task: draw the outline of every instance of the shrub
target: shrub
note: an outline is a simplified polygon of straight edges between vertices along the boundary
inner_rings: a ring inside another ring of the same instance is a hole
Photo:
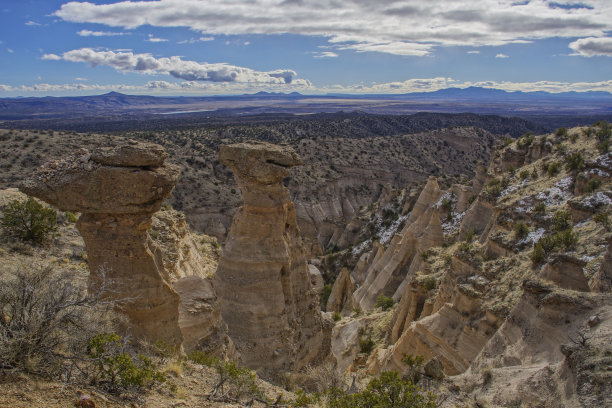
[[[332,317],[335,322],[337,322],[343,319],[342,318],[342,317],[340,313],[336,311],[336,312],[333,313]]]
[[[554,176],[559,173],[561,165],[560,162],[553,162],[548,164],[546,172],[547,172],[547,175],[551,177]]]
[[[571,142],[571,143],[575,143],[577,141],[579,134],[577,133],[572,133],[569,138]]]
[[[554,238],[556,246],[562,247],[566,249],[570,249],[574,248],[578,241],[578,236],[573,232],[571,228],[559,232],[554,235]]]
[[[529,147],[533,142],[535,138],[530,132],[527,133],[517,140],[517,146],[522,149]]]
[[[530,177],[530,172],[527,170],[522,170],[519,175],[520,179],[523,180],[524,180]]]
[[[359,340],[360,351],[361,353],[370,354],[373,349],[375,345],[374,341],[369,337],[364,337]]]
[[[87,293],[84,287],[77,284],[82,281],[72,273],[56,271],[48,266],[21,266],[13,270],[0,268],[0,349],[0,368],[27,371],[47,375],[52,377],[61,374],[70,376],[76,364],[83,362],[89,340],[98,333],[111,328],[110,322],[113,317],[112,310],[112,303],[99,299],[95,294]]]
[[[472,242],[475,237],[476,234],[474,228],[470,227],[469,227],[466,232],[465,241],[469,243],[470,242]]]
[[[433,289],[437,286],[437,282],[436,278],[432,277],[428,277],[423,280],[423,287],[428,291]]]
[[[543,263],[546,259],[546,252],[543,247],[542,243],[538,242],[534,244],[533,250],[530,257],[534,265],[539,265]]]
[[[536,180],[538,177],[539,176],[536,168],[534,167],[533,171],[531,173],[531,178],[534,180]]]
[[[588,180],[586,185],[585,188],[585,192],[590,193],[595,191],[601,187],[602,181],[601,179],[597,178],[593,178]]]
[[[78,221],[78,217],[73,213],[68,211],[69,212],[65,212],[65,215],[68,221],[72,223],[76,223]]]
[[[432,408],[436,407],[436,397],[430,393],[423,395],[420,389],[409,381],[403,379],[395,372],[382,372],[379,377],[371,380],[364,391],[352,394],[349,394],[336,388],[332,389],[329,393],[328,397],[329,401],[328,404],[329,408],[380,408],[384,407],[403,408]]]
[[[376,301],[375,306],[375,307],[379,307],[383,309],[383,310],[387,310],[392,307],[395,303],[395,302],[392,297],[388,297],[383,294],[379,294]]]
[[[585,167],[584,162],[584,160],[582,154],[578,152],[573,152],[575,153],[568,154],[565,159],[566,165],[566,169],[571,171],[575,170],[576,171],[581,170]]]
[[[534,210],[535,212],[543,214],[546,213],[546,204],[543,202],[539,202],[534,208]]]
[[[332,290],[332,285],[330,284],[325,284],[322,290],[321,297],[321,304],[324,308],[326,305]]]
[[[553,221],[555,231],[562,231],[571,228],[571,216],[569,212],[561,210],[559,210],[554,214]]]
[[[608,228],[610,226],[609,217],[607,213],[597,213],[593,218],[594,221],[600,224],[606,228]]]
[[[413,383],[417,383],[420,379],[421,375],[421,369],[423,365],[424,361],[424,357],[420,355],[414,355],[403,353],[401,361],[407,366],[407,371],[405,377]]]
[[[33,241],[39,244],[43,243],[47,239],[48,235],[57,230],[57,212],[50,208],[44,206],[30,196],[26,201],[17,200],[13,200],[2,207],[3,216],[0,223],[4,231],[10,235],[24,241]]]
[[[263,393],[257,385],[257,377],[249,368],[238,366],[234,361],[223,361],[217,358],[209,356],[205,353],[196,350],[188,353],[188,359],[196,363],[215,368],[217,375],[217,382],[208,399],[215,400],[217,393],[221,392],[220,398],[223,400],[228,396],[235,398],[239,398],[244,396],[248,396],[261,398]],[[224,389],[226,384],[228,385],[227,391]]]
[[[514,224],[514,228],[513,228],[517,238],[518,239],[520,240],[526,238],[529,233],[529,227],[524,223],[519,221]]]
[[[458,252],[463,253],[467,253],[472,250],[472,245],[468,242],[461,242],[458,247]]]
[[[597,146],[596,146],[600,154],[604,154],[609,152],[610,150],[610,140],[606,140],[597,144]]]
[[[555,133],[555,135],[558,137],[563,137],[567,136],[568,132],[568,131],[565,127],[561,127],[560,129],[559,127]]]
[[[149,357],[140,354],[135,358],[130,355],[126,350],[127,343],[118,335],[114,333],[104,333],[96,336],[89,342],[89,355],[95,363],[98,374],[102,382],[106,383],[112,390],[125,389],[140,389],[144,387],[150,386],[157,382],[161,383],[166,381],[164,374],[158,370],[156,366]]]

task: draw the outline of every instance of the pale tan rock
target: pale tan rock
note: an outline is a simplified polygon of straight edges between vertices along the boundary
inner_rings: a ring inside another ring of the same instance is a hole
[[[311,284],[317,293],[321,293],[325,285],[323,277],[320,271],[315,265],[309,264],[308,265],[309,275]]]
[[[243,194],[244,204],[235,215],[214,280],[214,286],[219,298],[223,319],[228,325],[229,333],[245,365],[266,376],[297,369],[321,360],[329,353],[329,341],[325,342],[324,325],[319,307],[318,296],[311,285],[305,255],[296,221],[295,210],[287,189],[282,185],[282,179],[289,175],[289,167],[300,164],[299,156],[289,147],[256,142],[221,146],[219,154],[220,161],[230,167]]]
[[[138,142],[130,139],[128,143],[115,147],[103,147],[95,149],[90,155],[90,159],[97,163],[108,166],[131,167],[158,167],[162,165],[167,155],[162,146],[151,143]]]
[[[357,263],[354,269],[351,274],[356,282],[356,285],[360,285],[364,282],[367,277],[367,273],[369,268],[382,257],[385,251],[384,247],[380,243],[376,241],[373,243],[373,247],[371,251],[366,253],[362,254]]]
[[[227,334],[227,326],[222,319],[217,297],[209,279],[196,276],[186,276],[174,283],[173,287],[180,296],[179,315],[179,325],[184,338],[184,348],[186,352],[193,350],[200,350],[209,355],[225,359],[236,360],[238,356],[231,340]]]
[[[612,291],[612,237],[608,241],[608,245],[607,250],[604,255],[604,258],[599,269],[589,281],[589,286],[592,292],[607,292]]]
[[[396,342],[411,322],[419,319],[423,310],[424,306],[429,294],[427,290],[422,286],[413,281],[406,288],[397,308],[395,310],[392,318],[390,340],[392,344]]]
[[[585,262],[570,256],[558,254],[545,265],[540,273],[541,277],[554,283],[563,288],[568,289],[586,292],[590,291],[589,283],[583,271],[586,264]]]
[[[20,187],[22,191],[48,202],[63,210],[83,213],[76,225],[85,242],[90,270],[90,289],[103,288],[103,294],[120,302],[120,309],[128,318],[130,329],[134,336],[151,342],[162,341],[171,346],[181,347],[182,337],[178,324],[178,311],[179,297],[167,281],[163,266],[150,250],[154,245],[146,233],[150,227],[152,214],[160,209],[163,200],[169,196],[178,179],[179,171],[177,166],[157,161],[155,168],[143,167],[121,167],[102,165],[90,159],[98,155],[112,157],[120,163],[129,162],[130,152],[148,150],[151,145],[135,143],[127,148],[123,145],[91,152],[81,151],[69,157],[43,166]],[[158,151],[162,147],[156,146],[152,151]],[[136,155],[139,161],[143,155]]]
[[[467,211],[461,223],[459,234],[458,238],[463,241],[470,231],[474,233],[477,236],[483,236],[487,235],[487,227],[490,226],[491,220],[494,218],[495,212],[493,205],[487,201],[483,200],[480,197],[475,200]]]
[[[164,279],[169,283],[173,284],[180,279],[189,276],[196,276],[202,278],[213,275],[217,268],[220,251],[215,248],[218,244],[215,238],[200,234],[195,234],[190,231],[183,213],[172,209],[163,209],[152,216],[152,226],[148,233],[155,245],[149,249],[159,258],[158,263],[163,264]]]
[[[407,220],[406,221],[406,225],[408,226],[413,223],[424,214],[427,209],[439,200],[442,195],[442,192],[438,184],[436,177],[430,176],[425,186],[421,192]]]
[[[393,297],[396,301],[400,299],[409,280],[418,271],[421,260],[419,256],[420,252],[434,246],[443,244],[443,234],[440,222],[438,208],[434,205],[441,195],[435,178],[430,178],[413,209],[402,232],[395,235],[383,256],[368,268],[365,281],[355,292],[353,296],[355,304],[365,311],[372,308],[379,294]],[[415,220],[409,224],[411,219]],[[413,215],[414,211],[418,215]]]
[[[349,315],[352,311],[353,307],[352,300],[352,295],[355,289],[355,284],[346,267],[342,269],[340,274],[334,283],[326,307],[326,311],[331,312],[340,312],[344,315]]]

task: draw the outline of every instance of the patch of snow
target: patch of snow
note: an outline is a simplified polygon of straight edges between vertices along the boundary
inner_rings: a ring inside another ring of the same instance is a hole
[[[538,242],[545,234],[546,232],[544,228],[538,228],[537,230],[529,232],[529,234],[523,239],[518,242],[519,245],[521,245]]]
[[[558,181],[555,185],[557,187],[565,191],[569,191],[573,182],[572,177],[567,177]]]
[[[588,263],[598,257],[596,256],[591,256],[583,255],[580,259],[583,261]]]
[[[352,255],[355,256],[364,252],[366,248],[370,245],[371,241],[370,239],[364,241],[358,245],[353,247],[351,251]]]
[[[408,218],[408,215],[404,215],[397,218],[388,228],[380,230],[380,226],[382,225],[382,219],[380,224],[377,224],[377,228],[380,232],[380,238],[379,242],[384,245],[391,241],[394,235],[396,234],[400,224]]]
[[[527,213],[532,211],[534,207],[528,204],[525,200],[526,199],[520,199],[515,205],[513,209],[515,213]]]
[[[603,206],[612,204],[612,199],[608,195],[603,192],[599,191],[587,197],[583,200],[581,204],[586,207],[594,209],[598,208]]]
[[[458,214],[456,214],[453,216],[451,221],[447,221],[445,217],[443,222],[441,224],[442,228],[445,235],[450,235],[454,233],[458,230],[465,215],[467,211]]]
[[[547,206],[555,205],[559,205],[563,204],[573,196],[570,189],[572,182],[572,177],[567,177],[560,180],[552,187],[539,193],[535,196],[538,200],[543,201]]]
[[[589,170],[588,170],[587,174],[598,176],[603,178],[607,178],[610,177],[610,174],[598,168],[594,168]]]
[[[595,158],[594,161],[597,166],[608,169],[612,170],[612,153],[606,153]]]
[[[527,185],[529,181],[526,179],[521,181],[521,183],[508,186],[507,188],[500,193],[500,197],[503,197]]]
[[[486,285],[490,283],[490,280],[480,275],[473,275],[475,276],[470,276],[468,279],[469,282],[475,283],[481,286],[482,286]]]

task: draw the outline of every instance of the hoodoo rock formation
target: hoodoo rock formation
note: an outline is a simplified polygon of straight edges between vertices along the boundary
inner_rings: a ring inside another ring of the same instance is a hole
[[[365,310],[371,309],[375,303],[378,295],[392,296],[396,301],[400,299],[411,277],[420,267],[420,261],[419,253],[433,246],[441,245],[443,241],[443,233],[440,221],[438,208],[431,205],[439,200],[442,194],[435,177],[431,177],[418,198],[402,232],[394,236],[387,250],[370,265],[365,273],[365,281],[353,294],[354,303]],[[358,271],[363,266],[358,264],[355,273],[360,275],[364,272]]]
[[[236,214],[224,247],[214,282],[221,306],[222,317],[229,327],[229,333],[245,365],[267,376],[280,372],[296,369],[315,362],[329,352],[329,341],[324,341],[323,322],[316,293],[311,286],[305,254],[296,220],[295,209],[287,189],[282,182],[289,174],[289,168],[302,163],[293,148],[265,143],[242,143],[221,146],[218,159],[232,170],[243,195],[244,204]]]
[[[164,199],[168,197],[178,180],[179,170],[177,166],[164,162],[166,154],[160,145],[130,141],[125,144],[110,148],[98,148],[90,153],[85,148],[62,160],[53,161],[44,165],[20,187],[22,191],[45,201],[65,211],[81,212],[77,227],[85,242],[90,270],[90,289],[102,288],[103,295],[118,300],[122,311],[128,318],[132,335],[149,341],[161,341],[179,347],[183,339],[178,322],[179,296],[164,278],[163,263],[152,253],[153,244],[147,234],[151,221],[152,214],[159,210]]]

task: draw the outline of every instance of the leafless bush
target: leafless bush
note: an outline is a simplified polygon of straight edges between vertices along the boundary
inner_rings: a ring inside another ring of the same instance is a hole
[[[74,273],[54,270],[51,266],[23,265],[11,268],[0,266],[0,370],[21,370],[51,376],[63,375],[68,378],[76,371],[80,370],[80,363],[86,358],[88,341],[98,333],[111,331],[111,319],[113,319],[112,302],[102,300],[94,293],[87,293],[85,282]]]
[[[321,393],[332,388],[345,388],[345,383],[344,378],[338,374],[333,363],[327,362],[314,367],[309,366],[297,373],[287,373],[284,380],[285,386],[289,389],[296,389],[300,388],[309,393],[317,392]]]

